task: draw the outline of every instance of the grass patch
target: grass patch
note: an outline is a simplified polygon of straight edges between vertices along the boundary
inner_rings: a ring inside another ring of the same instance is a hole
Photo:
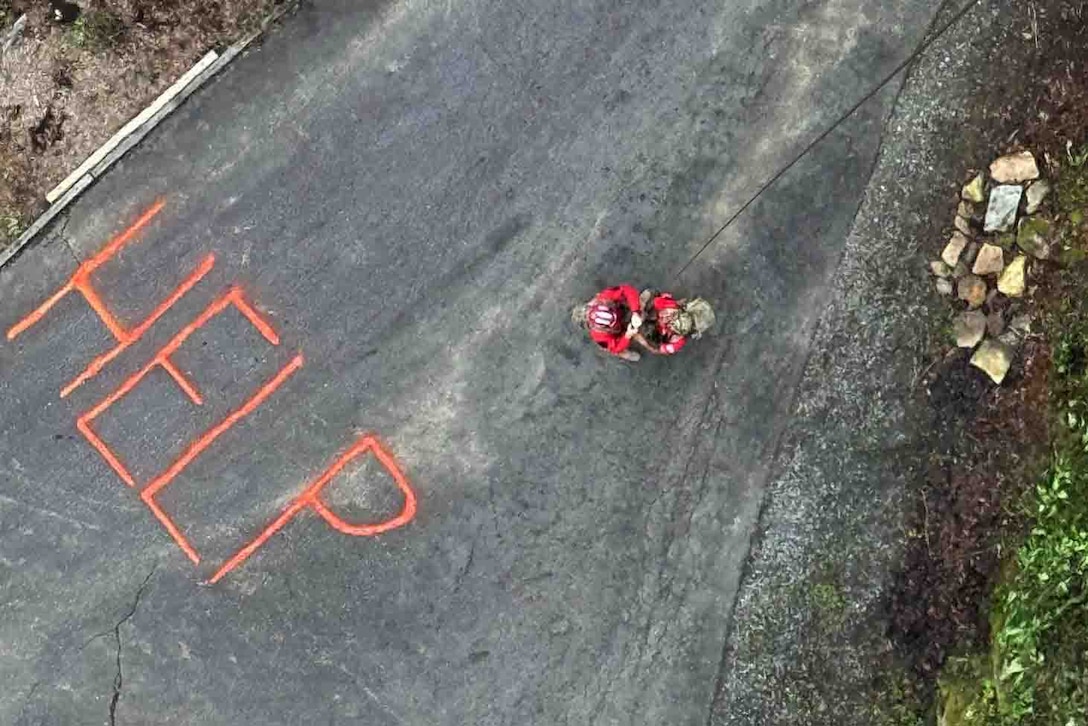
[[[103,51],[116,45],[122,41],[126,33],[126,27],[123,20],[117,15],[109,11],[97,10],[86,10],[70,26],[65,34],[65,42],[73,48],[95,52]]]
[[[1066,157],[1065,172],[1062,176],[1061,182],[1056,191],[1058,211],[1066,215],[1075,215],[1080,218],[1071,220],[1075,225],[1083,221],[1084,210],[1088,209],[1088,144],[1077,146],[1070,144],[1066,150]]]
[[[9,211],[0,211],[0,250],[16,240],[22,232],[24,228],[22,217],[17,213]]]
[[[840,590],[836,585],[826,582],[820,582],[811,587],[810,593],[812,601],[817,610],[827,616],[836,616],[842,613],[846,606],[846,602]]]
[[[1088,277],[1082,264],[1063,271],[1059,288],[1068,292],[1047,321],[1048,339],[1052,341],[1051,405],[1056,418],[1049,470],[1028,501],[1031,529],[1007,566],[991,610],[991,652],[975,658],[949,661],[941,678],[944,723],[950,726],[1088,726],[1088,494],[1088,303],[1083,292],[1088,288]],[[1076,228],[1081,209],[1088,205],[1088,165],[1078,154],[1065,169],[1057,191],[1058,211]]]
[[[1057,346],[1054,365],[1066,395],[1060,398],[1063,425],[1048,474],[1034,493],[1034,523],[1026,541],[1020,546],[997,593],[992,616],[991,653],[977,658],[949,660],[942,675],[941,687],[944,721],[949,726],[1084,726],[1088,712],[1088,683],[1084,676],[1088,662],[1088,527],[1088,369],[1088,311],[1080,307],[1075,327]]]
[[[878,685],[877,694],[870,714],[872,726],[927,726],[927,720],[924,715],[925,698],[919,682],[907,671],[894,670],[883,677]]]
[[[1088,568],[1088,423],[1076,409],[1084,409],[1088,401],[1080,399],[1068,402],[1068,431],[1081,441],[1072,446],[1060,447],[1048,478],[1037,490],[1037,518],[1027,542],[1017,552],[1015,574],[1001,593],[997,611],[999,626],[994,635],[995,667],[991,675],[989,709],[997,723],[1082,724],[1088,711],[1088,684],[1083,680],[1085,651],[1088,646],[1088,591],[1083,584]],[[994,718],[978,723],[994,723]]]

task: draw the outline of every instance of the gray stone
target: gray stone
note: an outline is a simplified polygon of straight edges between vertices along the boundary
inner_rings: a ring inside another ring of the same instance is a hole
[[[962,199],[975,203],[981,203],[985,201],[984,190],[984,182],[983,175],[979,174],[970,182],[962,188],[961,193]]]
[[[982,340],[986,332],[987,326],[987,318],[981,311],[968,311],[956,316],[953,321],[953,335],[957,347],[972,348]]]
[[[947,278],[952,275],[953,269],[942,260],[935,260],[930,263],[931,272],[938,278]]]
[[[1024,340],[1015,331],[1007,330],[1006,332],[996,338],[997,341],[1003,344],[1013,351],[1017,351]]]
[[[936,289],[939,294],[943,296],[951,296],[953,292],[953,284],[951,280],[940,278],[936,280]]]
[[[1052,225],[1050,221],[1044,218],[1038,217],[1030,219],[1026,218],[1021,220],[1017,234],[1017,245],[1020,249],[1038,259],[1048,259],[1050,255],[1050,240]]]
[[[1031,316],[1028,314],[1021,314],[1012,318],[1009,328],[1010,328],[1010,332],[1015,332],[1022,337],[1025,337],[1031,333]]]
[[[1015,222],[1018,208],[1023,191],[1022,187],[1015,185],[1003,185],[995,187],[991,192],[989,204],[986,214],[984,228],[985,232],[1004,232],[1011,228]]]
[[[973,274],[982,276],[991,274],[1000,273],[1004,267],[1003,251],[1000,247],[990,244],[983,244],[974,262],[972,270]]]
[[[967,265],[969,267],[975,263],[980,247],[979,243],[971,241],[967,246],[963,254],[960,259],[960,263]]]
[[[970,363],[983,371],[997,384],[1001,384],[1010,368],[1014,352],[1012,347],[1000,341],[985,340],[972,356]]]
[[[567,633],[571,630],[571,624],[569,620],[565,618],[560,618],[551,624],[549,630],[552,635],[563,635]]]
[[[968,236],[973,236],[974,232],[971,228],[969,220],[957,214],[954,220],[954,228],[961,233]]]
[[[1006,330],[999,336],[998,340],[1015,349],[1019,347],[1030,334],[1031,330],[1031,317],[1025,313],[1014,317]]]
[[[1002,334],[1005,328],[1004,314],[999,310],[995,310],[986,316],[986,331],[989,336],[996,337]]]
[[[958,282],[957,289],[957,294],[959,299],[965,301],[972,310],[979,307],[986,301],[987,285],[981,278],[974,275],[966,275]]]
[[[950,267],[955,267],[964,249],[967,245],[969,240],[961,233],[957,231],[951,237],[941,254],[941,259]]]
[[[1024,255],[1018,255],[1005,269],[999,277],[997,284],[998,290],[1002,293],[1010,297],[1019,297],[1023,296],[1025,288],[1026,258]]]
[[[969,274],[969,265],[962,257],[953,268],[952,277],[959,279]]]
[[[1027,214],[1032,214],[1036,213],[1051,190],[1049,183],[1045,180],[1039,180],[1026,189],[1026,206],[1025,210]]]
[[[990,166],[990,175],[993,180],[1000,184],[1016,183],[1033,180],[1039,178],[1039,171],[1034,157],[1030,152],[1025,151],[1001,157],[993,162]]]

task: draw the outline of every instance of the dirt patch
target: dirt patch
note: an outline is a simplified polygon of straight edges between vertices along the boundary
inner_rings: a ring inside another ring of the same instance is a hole
[[[933,677],[950,654],[965,647],[982,647],[988,636],[989,599],[997,580],[1004,544],[1022,537],[1025,519],[1019,504],[1039,479],[1048,442],[1048,383],[1050,367],[1049,348],[1043,339],[1030,339],[1021,351],[1022,366],[997,391],[984,373],[970,366],[968,351],[955,351],[933,372],[928,394],[934,407],[947,424],[931,460],[924,487],[920,491],[912,529],[914,537],[892,598],[891,636],[917,673],[927,679]]]
[[[209,49],[224,47],[255,28],[282,0],[85,0],[81,3],[0,0],[0,43],[20,15],[26,15],[25,26],[9,50],[0,59],[0,249],[10,240],[10,236],[45,208],[44,195],[118,129],[186,71]]]
[[[1028,516],[1022,504],[1044,473],[1050,439],[1051,351],[1048,340],[1037,334],[1028,339],[1003,387],[995,388],[982,373],[969,366],[967,352],[938,353],[939,361],[926,376],[926,403],[932,415],[932,455],[911,521],[912,538],[890,601],[890,636],[898,654],[930,688],[947,657],[957,652],[985,647],[989,638],[990,600],[1009,549],[1023,539]],[[1030,3],[1023,8],[1027,31],[1036,43],[1036,53],[1008,59],[1008,67],[981,95],[968,127],[960,136],[966,158],[975,158],[980,168],[1002,153],[1028,148],[1045,161],[1048,177],[1060,179],[1060,166],[1083,147],[1088,127],[1088,50],[1084,2]],[[1036,264],[1031,282],[1039,291],[1031,303],[1037,327],[1070,294],[1057,263]],[[984,144],[1002,130],[1005,142],[996,148]],[[950,199],[948,213],[952,215],[955,201]],[[935,257],[941,250],[928,250]]]
[[[1048,70],[1045,81],[1039,89],[1034,106],[1035,113],[1026,120],[1023,137],[1024,143],[1056,158],[1060,158],[1070,145],[1082,145],[1088,138],[1088,83],[1083,50],[1088,47],[1088,5],[1082,3],[1061,6],[1058,11],[1063,28],[1058,40],[1059,51],[1068,56],[1056,60]]]

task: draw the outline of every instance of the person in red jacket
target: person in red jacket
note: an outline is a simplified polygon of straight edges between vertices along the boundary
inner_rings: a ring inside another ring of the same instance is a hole
[[[591,338],[599,346],[611,354],[631,362],[639,361],[640,355],[635,351],[630,349],[631,340],[642,337],[639,333],[643,320],[638,291],[630,285],[622,284],[601,291],[586,304],[577,306],[572,312],[572,320],[588,331]]]
[[[712,309],[704,300],[697,298],[693,300],[676,300],[672,294],[649,289],[642,292],[640,299],[640,308],[645,311],[645,336],[639,334],[635,340],[652,353],[662,355],[673,355],[683,348],[691,338],[697,338],[714,323],[714,315]]]

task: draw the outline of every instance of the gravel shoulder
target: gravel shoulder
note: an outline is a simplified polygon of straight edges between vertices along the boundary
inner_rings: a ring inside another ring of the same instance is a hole
[[[919,495],[956,465],[947,454],[952,439],[970,434],[961,423],[998,410],[1025,412],[1012,431],[997,431],[994,442],[1022,444],[1023,470],[1013,473],[1031,485],[1032,448],[1040,440],[1031,413],[1044,404],[1030,396],[1046,360],[1026,349],[1006,385],[1018,391],[1014,400],[968,376],[942,390],[929,384],[947,338],[950,315],[925,267],[947,239],[960,185],[1026,128],[1039,140],[1045,135],[1038,127],[1049,83],[1085,68],[1068,57],[1084,30],[1081,7],[1063,2],[1018,3],[1002,1],[977,6],[912,67],[886,127],[880,155],[839,267],[830,304],[821,319],[788,429],[784,433],[723,656],[713,724],[916,724],[933,703],[936,671],[955,648],[986,638],[986,603],[1001,559],[993,552],[1009,523],[997,515],[972,524],[973,507],[953,498],[924,504]],[[915,552],[931,543],[919,519],[932,515],[933,541],[939,543],[940,526],[954,518],[986,551],[983,557],[957,550],[957,576],[929,580],[932,610],[905,629],[903,613],[921,605],[903,598]]]

